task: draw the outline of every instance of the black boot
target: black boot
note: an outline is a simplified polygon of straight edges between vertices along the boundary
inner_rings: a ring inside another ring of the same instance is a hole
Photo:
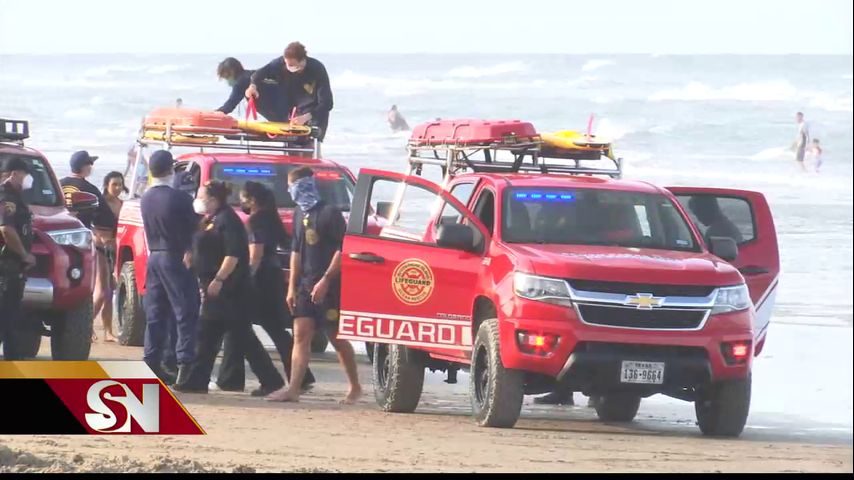
[[[165,375],[171,378],[177,379],[179,375],[178,367],[173,364],[169,362],[165,361],[161,364],[161,368]]]
[[[567,405],[571,406],[574,405],[573,392],[554,391],[544,396],[533,399],[535,404],[552,405]]]
[[[273,387],[272,386],[262,385],[255,389],[250,392],[250,395],[254,397],[265,397],[270,394],[284,387],[284,384],[283,384]]]
[[[177,379],[172,387],[172,390],[185,393],[208,393],[207,384],[201,385],[195,385],[202,382],[192,382],[192,364],[183,364],[179,366]]]
[[[146,362],[154,374],[166,385],[172,385],[176,380],[176,376],[172,375],[165,371],[161,365],[153,365]]]

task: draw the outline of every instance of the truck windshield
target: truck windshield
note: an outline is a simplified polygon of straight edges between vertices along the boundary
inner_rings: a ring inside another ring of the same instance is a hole
[[[295,204],[287,190],[287,177],[289,172],[301,165],[249,164],[218,164],[213,167],[211,174],[212,178],[229,182],[232,187],[232,194],[229,199],[229,203],[234,206],[239,206],[239,193],[246,181],[255,181],[263,184],[273,191],[279,208],[294,208]],[[340,170],[332,168],[319,168],[314,170],[319,192],[323,200],[343,211],[349,211],[354,187],[353,183],[349,176]]]
[[[30,205],[39,206],[63,206],[63,197],[58,193],[57,186],[50,171],[47,167],[44,160],[38,157],[5,153],[0,155],[0,163],[5,162],[9,158],[14,157],[21,158],[32,166],[32,171],[33,183],[32,188],[23,191],[24,200]]]
[[[502,226],[502,236],[505,241],[515,243],[602,245],[687,251],[698,251],[698,246],[686,221],[672,202],[664,195],[591,189],[558,189],[512,188],[505,192]]]

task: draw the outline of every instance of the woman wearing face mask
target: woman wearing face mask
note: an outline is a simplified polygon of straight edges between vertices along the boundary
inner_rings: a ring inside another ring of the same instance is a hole
[[[222,106],[216,110],[229,114],[245,99],[244,93],[250,84],[250,79],[255,70],[246,70],[238,60],[229,56],[218,65],[217,74],[219,78],[225,80],[232,90],[230,96]],[[257,99],[256,106],[259,113],[270,121],[284,122],[288,121],[288,115],[286,103],[283,99],[278,83],[272,79],[258,80],[264,96]]]
[[[187,382],[173,386],[175,390],[184,392],[207,393],[211,372],[224,335],[228,332],[233,342],[232,354],[242,358],[244,354],[261,384],[260,388],[253,392],[254,397],[284,386],[284,380],[276,370],[269,356],[254,333],[247,314],[251,291],[248,240],[245,228],[237,215],[227,202],[230,192],[229,186],[223,182],[211,181],[200,188],[194,203],[195,212],[205,215],[193,240],[192,264],[199,281],[202,298],[197,356]],[[220,376],[234,377],[221,369]],[[231,364],[244,366],[242,361]]]
[[[291,360],[293,345],[293,338],[286,328],[293,321],[285,305],[285,283],[281,263],[277,252],[279,247],[286,251],[290,250],[291,240],[285,229],[277,210],[273,192],[262,184],[250,181],[245,184],[240,194],[242,210],[249,215],[248,227],[249,235],[249,262],[256,293],[256,323],[264,328],[269,337],[273,340],[282,360],[287,379],[291,374]],[[302,385],[304,390],[309,388],[315,381],[313,374],[307,369]]]

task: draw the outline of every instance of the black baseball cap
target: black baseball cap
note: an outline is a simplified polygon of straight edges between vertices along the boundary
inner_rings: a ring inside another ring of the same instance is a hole
[[[73,173],[78,173],[82,170],[84,166],[88,165],[92,165],[100,157],[96,156],[91,156],[87,151],[83,150],[84,151],[78,151],[72,154],[70,161],[70,166]]]
[[[171,152],[164,150],[159,150],[151,154],[149,161],[149,171],[153,177],[157,178],[165,176],[171,172],[175,162]]]
[[[7,157],[4,161],[0,162],[0,172],[5,173],[17,171],[23,171],[31,175],[32,175],[33,169],[30,163],[19,157],[12,156],[14,157]]]

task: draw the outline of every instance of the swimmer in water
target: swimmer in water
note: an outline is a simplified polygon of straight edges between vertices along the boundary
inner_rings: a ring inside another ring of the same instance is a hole
[[[398,110],[396,105],[392,105],[392,106],[388,113],[388,121],[391,128],[393,132],[407,131],[411,129],[408,124],[404,118]]]
[[[813,166],[815,173],[819,173],[823,160],[822,156],[823,152],[822,148],[821,148],[819,139],[813,139],[812,144],[810,148],[810,153],[813,160]]]

